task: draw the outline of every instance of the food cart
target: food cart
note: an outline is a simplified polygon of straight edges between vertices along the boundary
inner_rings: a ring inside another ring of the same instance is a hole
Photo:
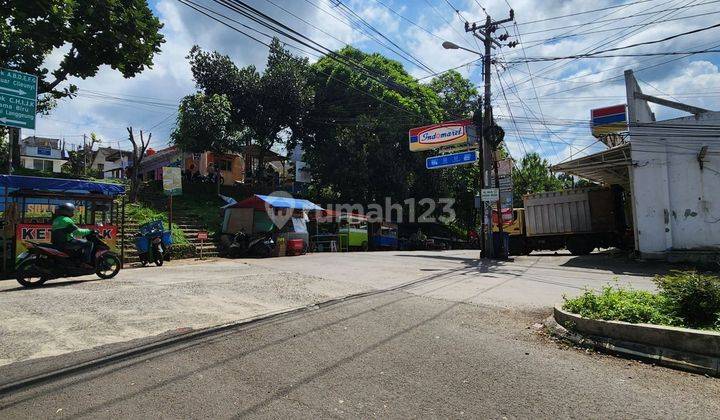
[[[358,214],[350,213],[342,213],[338,219],[338,234],[340,241],[340,246],[342,251],[359,250],[367,251],[369,247],[368,236],[368,225],[366,217]]]
[[[51,224],[52,215],[56,205],[67,202],[73,203],[77,209],[74,220],[79,226],[98,230],[103,240],[118,252],[123,263],[124,259],[124,195],[125,189],[123,185],[68,179],[7,175],[0,175],[0,187],[4,198],[0,202],[2,214],[2,269],[4,274],[14,270],[15,257],[25,250],[25,241],[50,242]]]
[[[249,198],[225,207],[224,211],[222,228],[221,243],[228,242],[238,232],[243,231],[250,235],[269,233],[275,231],[278,255],[281,256],[285,255],[285,246],[291,239],[302,239],[307,250],[310,240],[307,226],[308,212],[320,211],[322,208],[307,200],[297,199],[290,197],[272,196],[256,194]]]
[[[370,240],[370,248],[373,250],[398,250],[398,228],[397,224],[388,222],[375,222],[368,224],[368,233]]]

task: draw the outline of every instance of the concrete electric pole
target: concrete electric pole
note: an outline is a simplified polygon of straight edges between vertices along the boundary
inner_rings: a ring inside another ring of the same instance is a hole
[[[499,190],[500,186],[498,172],[496,152],[497,143],[495,137],[496,131],[493,126],[494,122],[491,101],[491,67],[493,63],[491,50],[505,46],[514,47],[518,44],[514,41],[504,45],[492,37],[500,24],[507,23],[514,20],[514,12],[511,8],[509,18],[494,22],[489,15],[483,25],[465,23],[465,32],[472,32],[474,36],[482,41],[484,45],[483,64],[484,92],[483,99],[483,116],[482,127],[477,127],[482,134],[482,143],[481,158],[482,162],[481,188],[485,188],[491,177],[486,175],[492,164],[494,174],[495,188]],[[499,255],[495,255],[493,244],[492,225],[492,211],[486,212],[484,201],[482,207],[484,246],[483,246],[485,257],[496,258],[507,258],[508,250],[504,243],[499,247]],[[498,219],[498,229],[502,237],[503,230],[501,201],[499,195],[496,204]],[[508,34],[500,35],[499,39],[503,41],[507,40]]]

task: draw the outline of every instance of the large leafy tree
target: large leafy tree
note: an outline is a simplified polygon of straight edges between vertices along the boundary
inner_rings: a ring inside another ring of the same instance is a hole
[[[228,98],[224,95],[207,95],[199,93],[192,95],[186,96],[180,104],[176,127],[171,136],[173,143],[184,151],[198,153],[206,151],[221,153],[237,148],[233,142],[235,138],[231,128],[231,122],[232,106]]]
[[[322,186],[311,191],[315,200],[354,203],[383,202],[387,196],[397,203],[407,198],[437,198],[439,179],[424,168],[424,154],[410,152],[408,146],[408,128],[437,122],[443,117],[437,96],[428,86],[420,84],[405,71],[400,63],[388,59],[379,54],[367,54],[349,46],[337,51],[338,60],[355,62],[367,70],[361,72],[326,56],[313,65],[312,83],[315,88],[315,98],[312,110],[305,120],[306,135],[303,140],[303,151],[316,185]]]
[[[469,80],[465,78],[458,72],[454,70],[450,70],[431,80],[430,87],[439,96],[439,104],[444,114],[444,120],[469,118],[478,107],[477,99],[478,93],[476,88]]]
[[[282,145],[291,150],[303,132],[304,121],[313,97],[313,91],[308,82],[309,68],[307,59],[294,56],[276,39],[271,42],[266,69],[261,73],[253,65],[239,69],[228,56],[215,52],[206,52],[196,46],[190,51],[189,57],[193,75],[198,87],[207,95],[226,95],[232,106],[231,112],[230,137],[243,138],[245,145],[255,144],[260,146],[259,167],[262,172],[264,154],[276,145]]]
[[[547,160],[542,158],[537,152],[532,152],[525,155],[514,170],[512,175],[513,181],[514,205],[521,208],[523,204],[522,198],[524,194],[558,190],[562,189],[566,186],[563,181],[559,179],[550,172],[550,166]]]
[[[70,77],[85,78],[95,76],[100,66],[107,65],[129,78],[151,66],[154,55],[160,51],[160,45],[165,41],[159,31],[163,26],[152,13],[145,0],[0,0],[0,66],[38,75],[39,111],[49,111],[58,99],[70,96],[78,89],[73,83],[61,88],[61,84]],[[55,68],[47,68],[47,58],[54,50],[60,48],[66,51]]]

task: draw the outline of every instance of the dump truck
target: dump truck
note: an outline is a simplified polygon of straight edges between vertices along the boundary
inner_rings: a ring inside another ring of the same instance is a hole
[[[504,226],[504,231],[509,234],[509,251],[511,255],[526,255],[533,251],[567,249],[574,255],[587,255],[597,248],[626,247],[633,242],[626,222],[625,199],[622,188],[587,187],[567,190],[529,194],[523,197],[524,208],[514,208],[512,222]]]

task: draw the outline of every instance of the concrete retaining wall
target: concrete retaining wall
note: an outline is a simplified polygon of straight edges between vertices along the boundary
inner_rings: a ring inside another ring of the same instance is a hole
[[[645,324],[634,324],[618,321],[607,321],[590,319],[565,311],[559,305],[554,308],[554,317],[558,323],[569,330],[580,333],[647,345],[716,358],[720,357],[720,333],[703,331],[683,328]]]

